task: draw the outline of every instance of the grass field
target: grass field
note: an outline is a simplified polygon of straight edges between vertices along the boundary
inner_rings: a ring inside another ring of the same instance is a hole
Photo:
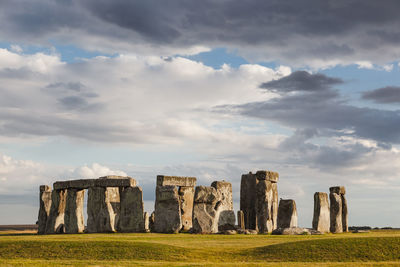
[[[261,265],[268,266],[374,266],[378,265],[393,266],[400,266],[400,231],[380,230],[367,233],[353,234],[349,233],[332,235],[332,234],[308,236],[236,235],[202,235],[180,234],[171,235],[167,234],[124,234],[120,233],[110,234],[47,235],[39,236],[30,232],[20,232],[14,231],[0,232],[0,265],[37,265],[41,266],[54,265],[86,265],[101,266],[105,265],[122,266],[132,265],[183,266],[208,265],[213,266],[218,265],[233,266],[242,265],[257,266]]]

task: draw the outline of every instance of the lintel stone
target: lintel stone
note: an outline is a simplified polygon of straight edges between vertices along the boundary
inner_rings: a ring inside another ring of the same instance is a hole
[[[98,179],[83,179],[64,181],[58,181],[53,184],[54,190],[69,189],[69,188],[74,189],[86,189],[92,187],[136,187],[136,180],[130,177],[110,178],[106,177],[102,177]]]
[[[157,186],[165,186],[169,185],[174,186],[179,186],[192,187],[196,186],[196,180],[198,180],[194,177],[188,177],[172,176],[158,175],[157,178]]]

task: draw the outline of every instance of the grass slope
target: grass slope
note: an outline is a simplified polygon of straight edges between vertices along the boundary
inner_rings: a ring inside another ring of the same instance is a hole
[[[312,236],[281,236],[259,235],[255,236],[243,235],[224,236],[220,235],[201,235],[179,234],[175,235],[157,234],[91,234],[69,235],[52,235],[40,236],[32,234],[0,234],[0,264],[31,265],[47,265],[51,263],[57,265],[128,265],[132,264],[147,265],[226,265],[245,264],[289,266],[307,266],[312,263],[317,266],[372,266],[382,263],[389,266],[400,266],[400,231],[379,231],[366,234],[347,234]]]

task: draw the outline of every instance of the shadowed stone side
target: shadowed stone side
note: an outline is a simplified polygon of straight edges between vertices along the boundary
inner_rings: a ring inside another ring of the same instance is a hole
[[[64,219],[65,229],[65,233],[82,233],[84,230],[84,218],[83,214],[84,196],[84,190],[68,189],[66,200],[66,205]]]
[[[52,193],[52,198],[50,212],[46,224],[46,234],[60,233],[64,233],[65,229],[64,228],[64,215],[65,211],[66,201],[67,190],[53,190]]]
[[[220,195],[218,191],[213,187],[197,186],[195,190],[194,202],[193,215],[193,233],[218,233],[218,220],[221,209]]]
[[[314,212],[312,224],[314,230],[316,230],[322,233],[326,233],[330,231],[330,209],[329,205],[328,194],[326,193],[320,192],[316,192],[314,195]]]
[[[182,230],[187,231],[189,231],[192,227],[193,204],[194,200],[194,187],[192,187],[180,186],[178,192],[179,192],[180,206],[181,210]]]
[[[154,217],[154,231],[161,233],[177,233],[181,230],[182,226],[181,212],[180,201],[178,191],[178,187],[169,185],[171,186],[157,186],[156,189],[155,214]]]
[[[256,201],[255,205],[256,209],[256,215],[257,229],[261,233],[268,233],[272,232],[273,228],[272,212],[272,204],[273,196],[272,185],[270,181],[265,180],[261,180],[257,182],[256,191]]]
[[[342,221],[342,200],[341,195],[334,193],[330,193],[329,198],[330,196],[330,232],[335,233],[341,233],[343,232]]]
[[[140,187],[127,187],[125,188],[120,188],[120,211],[119,224],[118,231],[123,232],[145,232],[145,227],[144,214],[142,190]]]
[[[344,194],[341,195],[342,205],[342,224],[343,232],[348,232],[348,213],[347,202],[346,198]]]
[[[286,199],[288,200],[281,199],[279,203],[278,214],[278,222],[277,220],[278,227],[283,229],[286,228],[290,228],[297,227],[298,225],[298,218],[296,205],[295,201],[291,199]]]
[[[113,188],[93,187],[88,189],[88,201],[87,208],[88,216],[87,227],[87,231],[91,233],[102,232],[115,232],[118,224],[120,208],[119,192],[118,188]]]
[[[45,234],[46,230],[46,223],[48,218],[50,214],[51,205],[52,201],[51,202],[52,196],[51,198],[52,193],[50,187],[46,185],[41,185],[40,188],[40,198],[39,196],[40,204],[38,216],[38,234]]]
[[[240,197],[240,210],[242,210],[244,214],[245,228],[247,229],[251,229],[255,230],[257,228],[256,221],[256,211],[255,207],[256,199],[256,188],[257,180],[255,175],[250,172],[249,174],[243,174],[241,178]]]
[[[275,229],[277,228],[278,210],[279,205],[278,190],[276,181],[271,183],[272,189],[272,197],[273,195],[272,202],[272,207],[271,205],[272,212],[271,210],[273,225],[273,229]]]

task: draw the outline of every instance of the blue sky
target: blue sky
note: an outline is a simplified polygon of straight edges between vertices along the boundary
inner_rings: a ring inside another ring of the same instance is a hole
[[[280,172],[279,197],[296,199],[299,215],[299,225],[311,227],[314,191],[327,192],[330,186],[343,185],[347,188],[351,225],[399,226],[398,194],[400,189],[400,78],[399,74],[400,50],[398,43],[400,20],[394,10],[399,7],[397,1],[389,1],[384,5],[371,1],[261,1],[251,0],[247,4],[233,1],[204,3],[171,1],[168,7],[156,2],[124,1],[38,1],[34,2],[20,0],[0,3],[0,58],[0,214],[0,224],[35,223],[37,214],[39,185],[72,178],[92,178],[110,174],[128,175],[136,178],[143,188],[147,211],[152,212],[156,174],[197,176],[199,185],[210,185],[212,181],[225,179],[233,183],[235,210],[238,206],[241,174],[262,169]]]

